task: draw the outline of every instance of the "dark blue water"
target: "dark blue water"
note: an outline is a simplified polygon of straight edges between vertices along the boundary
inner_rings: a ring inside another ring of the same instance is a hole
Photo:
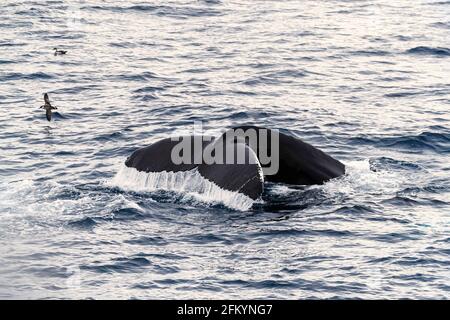
[[[450,1],[219,1],[33,1],[3,0],[0,12],[0,103],[3,111],[0,123],[0,298],[432,298],[450,298]],[[215,134],[233,125],[253,124],[288,130],[347,164],[348,175],[321,186],[302,187],[268,184],[262,201],[243,211],[192,193],[123,188],[134,183],[116,178],[126,157],[134,150],[164,137],[190,131],[194,121],[203,121],[204,129]],[[48,92],[59,111],[49,124],[40,108],[43,92]],[[53,56],[53,46],[68,50],[67,56]]]

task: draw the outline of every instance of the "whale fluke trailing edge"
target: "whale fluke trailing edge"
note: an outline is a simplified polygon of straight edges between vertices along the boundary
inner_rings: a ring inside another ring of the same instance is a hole
[[[226,132],[218,140],[211,137],[189,136],[162,139],[146,147],[138,149],[129,156],[125,162],[126,166],[142,172],[172,172],[187,171],[196,169],[203,177],[225,190],[239,192],[254,200],[259,199],[264,191],[264,180],[295,185],[304,185],[321,184],[329,180],[345,174],[345,167],[342,163],[320,150],[294,136],[261,127],[249,126],[243,126],[230,129],[244,134],[243,138],[238,135],[232,140],[225,139]],[[256,130],[258,140],[260,139],[259,132],[266,130],[268,144],[266,146],[265,154],[271,154],[278,151],[278,171],[274,174],[266,175],[262,174],[267,166],[261,157],[260,145],[251,145],[245,138],[245,132],[250,129]],[[235,158],[233,162],[225,161],[217,163],[206,161],[203,156],[205,152],[214,155],[222,150],[225,159],[228,154]],[[185,150],[180,154],[186,162],[173,161],[173,154],[182,139],[188,139],[188,155],[182,154]],[[275,146],[270,138],[275,133],[278,139]],[[245,159],[245,163],[237,161],[238,154]]]
[[[272,182],[277,182],[295,185],[307,185],[322,184],[327,181],[345,174],[345,165],[324,152],[294,136],[277,131],[278,139],[279,168],[276,174],[264,176],[266,180]],[[258,142],[260,139],[259,134],[267,130],[267,153],[271,154],[274,149],[271,142],[271,136],[276,133],[270,129],[254,126],[240,126],[232,128],[233,132],[238,133],[241,128],[243,133],[251,129],[258,134]],[[257,147],[255,151],[257,155],[261,154]]]
[[[247,160],[245,164],[229,164],[225,163],[221,164],[211,164],[203,163],[202,159],[196,159],[196,153],[191,152],[190,156],[190,160],[180,164],[174,163],[172,159],[172,152],[177,144],[184,138],[188,138],[192,151],[197,143],[200,147],[198,151],[203,152],[208,145],[213,146],[214,142],[204,140],[204,137],[198,136],[190,136],[188,137],[179,137],[176,141],[171,138],[166,138],[156,142],[148,146],[137,150],[126,160],[125,165],[142,172],[173,172],[186,171],[197,169],[202,176],[225,190],[233,191],[242,193],[254,200],[258,199],[261,195],[263,190],[263,178],[261,168],[256,155],[253,150],[243,143],[239,143],[225,144],[223,147],[224,155],[231,153],[236,156],[239,154],[244,155]]]

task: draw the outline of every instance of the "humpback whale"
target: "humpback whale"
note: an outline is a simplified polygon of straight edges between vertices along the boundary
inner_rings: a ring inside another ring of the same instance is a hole
[[[268,181],[296,185],[303,185],[322,184],[327,181],[345,174],[345,166],[339,161],[315,147],[301,140],[296,136],[261,127],[251,126],[241,126],[232,128],[216,139],[209,136],[186,136],[166,138],[135,151],[125,160],[125,166],[144,173],[185,172],[195,170],[204,178],[224,190],[240,193],[254,200],[260,199],[264,189],[264,180]],[[269,165],[265,159],[267,155],[273,156],[276,154],[278,160],[276,171],[265,173]],[[265,144],[251,142],[248,134],[251,130],[254,134],[253,137],[260,142],[265,139],[269,142]],[[180,141],[186,141],[184,148],[180,148]],[[179,162],[180,157],[185,160]],[[216,159],[211,162],[211,157]]]

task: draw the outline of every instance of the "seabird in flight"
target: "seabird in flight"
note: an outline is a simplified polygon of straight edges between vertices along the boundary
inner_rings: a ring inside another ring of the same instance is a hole
[[[46,117],[48,121],[51,121],[52,114],[52,110],[55,109],[57,109],[57,107],[52,106],[50,102],[49,97],[47,93],[45,93],[44,96],[44,100],[45,104],[40,107],[41,108],[46,110]]]

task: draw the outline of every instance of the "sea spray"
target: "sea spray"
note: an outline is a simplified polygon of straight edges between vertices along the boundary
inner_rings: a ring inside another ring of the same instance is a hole
[[[243,194],[238,192],[226,190],[221,188],[217,185],[201,176],[197,169],[187,171],[173,172],[140,172],[134,168],[130,168],[123,165],[108,184],[110,186],[118,187],[124,190],[140,192],[148,192],[160,190],[172,191],[189,195],[205,203],[220,203],[232,209],[243,211],[250,209],[255,201]]]

